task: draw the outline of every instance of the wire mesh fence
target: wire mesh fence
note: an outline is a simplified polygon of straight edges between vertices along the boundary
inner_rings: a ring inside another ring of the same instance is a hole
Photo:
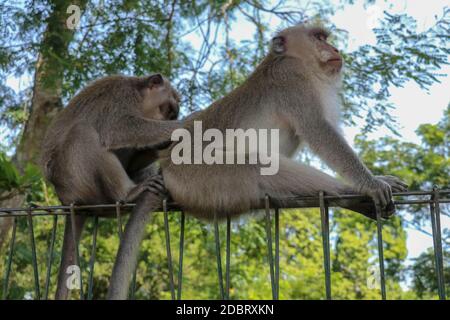
[[[63,216],[74,224],[74,220],[77,213],[100,209],[114,211],[118,229],[117,236],[121,239],[123,226],[122,218],[125,211],[129,211],[134,205],[117,202],[116,204],[81,206],[72,205],[68,206],[33,206],[25,208],[0,208],[0,218],[13,218],[12,229],[3,278],[3,299],[7,299],[12,266],[14,259],[17,230],[19,219],[26,219],[31,255],[35,299],[48,299],[51,274],[53,266],[58,219]],[[305,208],[316,207],[320,208],[320,216],[323,256],[325,299],[332,299],[332,290],[330,244],[330,233],[329,208],[337,206],[337,200],[347,199],[356,202],[372,201],[362,195],[354,195],[330,196],[320,192],[318,197],[293,197],[281,199],[273,199],[268,196],[261,200],[261,207],[256,209],[264,209],[266,243],[267,247],[267,259],[269,266],[272,299],[279,299],[280,259],[280,210],[291,208]],[[428,206],[432,232],[434,255],[434,265],[439,298],[445,301],[446,297],[444,273],[444,255],[442,243],[441,212],[441,204],[450,203],[450,190],[441,190],[434,188],[430,191],[419,191],[398,193],[394,194],[396,208],[408,205]],[[169,285],[171,298],[180,300],[182,296],[183,270],[183,261],[185,245],[185,232],[186,216],[177,206],[168,204],[167,200],[163,200],[161,208],[163,213],[167,265],[169,273]],[[231,231],[231,220],[228,215],[226,219],[225,260],[225,272],[222,268],[221,243],[218,218],[214,215],[214,235],[216,254],[218,288],[221,299],[230,299]],[[46,267],[43,292],[40,286],[41,282],[37,260],[36,244],[33,221],[43,216],[49,216],[53,217]],[[87,267],[88,273],[86,289],[80,272],[79,278],[80,290],[79,299],[93,299],[94,271],[96,260],[97,239],[99,224],[99,215],[91,214],[93,219],[92,242],[89,261]],[[379,268],[379,290],[381,299],[387,299],[383,239],[383,221],[380,208],[376,206],[376,232]],[[179,257],[177,263],[177,273],[175,282],[174,262],[172,256],[169,222],[169,211],[180,211]],[[71,235],[75,244],[75,260],[77,267],[81,270],[80,254],[75,234]],[[134,272],[129,298],[134,300],[136,289],[136,271]]]

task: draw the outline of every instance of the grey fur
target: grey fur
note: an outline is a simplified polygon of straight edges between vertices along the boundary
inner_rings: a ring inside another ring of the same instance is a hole
[[[118,201],[132,202],[144,191],[158,193],[164,189],[162,179],[151,165],[156,159],[156,150],[168,143],[172,131],[181,126],[181,121],[166,121],[176,119],[178,112],[178,95],[167,80],[157,74],[145,77],[110,76],[95,81],[79,92],[59,114],[48,129],[42,149],[42,165],[45,176],[54,185],[56,193],[63,204],[93,204],[114,203]],[[61,262],[56,299],[66,299],[69,292],[65,285],[67,278],[66,267],[74,263],[74,244],[72,238],[70,221],[66,221],[62,260]],[[86,216],[82,213],[76,217],[77,223],[75,234],[79,240]],[[110,215],[110,212],[98,212],[98,214]]]

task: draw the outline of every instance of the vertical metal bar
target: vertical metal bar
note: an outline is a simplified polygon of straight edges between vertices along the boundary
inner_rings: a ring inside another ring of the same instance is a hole
[[[40,291],[39,278],[37,260],[36,247],[35,243],[32,213],[32,209],[31,206],[28,210],[28,216],[27,214],[28,222],[28,228],[32,253],[32,261],[34,278],[35,290],[35,299],[40,300]]]
[[[279,208],[276,208],[275,211],[275,272],[276,292],[276,299],[279,299],[279,287],[280,269],[279,248]]]
[[[272,293],[272,298],[276,300],[276,287],[275,283],[274,266],[273,256],[272,237],[271,228],[270,207],[269,197],[267,194],[265,197],[266,229],[267,247],[268,253],[268,257],[270,272],[271,285]]]
[[[121,202],[119,201],[117,201],[115,205],[116,211],[117,224],[119,239],[120,240],[122,239],[123,229],[122,224],[121,207]]]
[[[220,245],[219,228],[218,224],[217,215],[218,214],[214,213],[214,231],[216,250],[217,265],[218,277],[219,281],[220,295],[221,299],[224,299],[225,297],[223,283],[222,265],[221,260],[221,250]]]
[[[51,237],[49,251],[47,265],[46,281],[45,284],[44,299],[47,300],[48,298],[49,289],[51,277],[51,270],[53,261],[54,251],[54,245],[56,237],[57,225],[58,216],[55,214],[53,217],[53,221]]]
[[[177,300],[181,300],[182,288],[183,267],[184,244],[184,236],[185,220],[185,216],[184,212],[181,212],[180,233],[179,254],[179,259],[178,278],[177,299]]]
[[[99,218],[96,214],[94,218],[93,231],[92,246],[91,251],[91,255],[89,263],[89,269],[88,290],[88,294],[87,298],[88,300],[92,300],[93,296],[93,282],[94,270],[96,255],[96,246],[97,240],[98,224]]]
[[[330,254],[329,231],[329,214],[328,207],[325,203],[324,196],[324,192],[320,191],[319,196],[321,219],[321,223],[323,246],[323,254],[325,275],[325,279],[326,299],[331,301],[331,277]]]
[[[14,251],[16,235],[17,223],[17,219],[18,218],[14,217],[13,222],[12,233],[11,237],[9,250],[7,264],[4,278],[3,289],[3,295],[2,299],[6,301],[8,290],[9,280],[12,264],[12,260]]]
[[[167,203],[167,199],[164,199],[163,202],[164,220],[165,234],[166,246],[167,258],[169,274],[169,281],[171,293],[171,296],[172,300],[175,300],[175,296],[174,281],[173,273],[172,258],[170,245],[170,241],[169,224],[168,220]]]
[[[380,278],[381,296],[382,300],[386,300],[385,276],[384,263],[383,243],[382,234],[382,229],[381,210],[380,206],[376,203],[376,208],[377,230],[377,238],[378,248],[379,260]]]
[[[230,245],[231,247],[231,219],[229,215],[227,215],[227,220],[226,241],[226,268],[225,272],[226,278],[226,297],[225,295],[226,300],[229,300],[230,288],[230,268],[231,250]]]
[[[441,228],[440,215],[439,194],[440,196],[439,190],[437,186],[436,185],[433,189],[434,195],[435,210],[436,222],[436,238],[438,246],[439,256],[438,254],[439,260],[439,266],[441,275],[440,284],[442,294],[441,298],[442,300],[446,300],[445,280],[445,276],[443,258],[443,250],[442,245]]]
[[[70,216],[71,222],[72,238],[75,250],[75,258],[76,264],[80,271],[79,275],[80,295],[80,299],[84,301],[84,295],[82,277],[81,261],[80,259],[78,241],[77,242],[76,232],[75,227],[76,229],[75,214],[75,205],[72,203],[70,206]]]
[[[437,281],[439,298],[442,300],[446,300],[445,285],[444,277],[443,260],[443,255],[441,234],[440,217],[439,194],[439,189],[435,186],[433,189],[433,193],[431,197],[432,203],[430,203],[430,209],[432,228],[433,241],[435,262],[435,266],[437,277]]]

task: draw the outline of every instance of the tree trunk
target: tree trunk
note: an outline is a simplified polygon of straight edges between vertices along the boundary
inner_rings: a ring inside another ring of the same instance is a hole
[[[64,72],[64,64],[68,59],[68,49],[70,44],[73,39],[74,31],[67,28],[66,21],[70,14],[66,13],[68,6],[72,4],[78,5],[82,11],[85,7],[87,0],[53,0],[51,3],[51,13],[48,17],[45,22],[47,26],[44,34],[35,68],[33,95],[28,119],[24,127],[18,148],[14,157],[14,161],[20,171],[29,163],[38,164],[40,149],[47,127],[51,121],[62,107],[61,95]],[[3,217],[0,221],[0,250],[4,243],[11,224],[11,219]],[[22,206],[24,199],[24,195],[16,196],[0,203],[0,207],[13,207]]]

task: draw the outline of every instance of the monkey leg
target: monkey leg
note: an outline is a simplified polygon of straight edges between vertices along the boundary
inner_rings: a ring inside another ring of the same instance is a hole
[[[64,235],[61,261],[59,270],[58,275],[57,288],[55,296],[55,300],[64,300],[68,299],[69,295],[69,289],[67,285],[68,278],[72,275],[67,273],[69,266],[76,264],[75,251],[76,247],[79,242],[86,218],[84,215],[76,215],[75,218],[75,237],[76,242],[75,244],[72,232],[72,226],[70,216],[66,216]]]
[[[130,284],[133,272],[136,268],[140,245],[144,236],[145,228],[151,217],[150,213],[160,206],[163,196],[146,191],[141,194],[127,224],[121,241],[111,277],[107,298],[109,300],[123,300],[127,299]]]
[[[165,193],[165,189],[163,179],[161,175],[157,173],[151,173],[150,169],[144,169],[141,171],[149,171],[146,176],[140,177],[139,183],[136,184],[128,175],[117,156],[113,153],[109,152],[104,152],[101,157],[102,161],[101,164],[99,177],[102,181],[98,184],[103,188],[102,192],[109,203],[110,202],[122,201],[127,202],[134,202],[144,191],[148,191],[159,194],[160,193]]]
[[[279,172],[275,175],[259,175],[260,191],[260,196],[262,197],[267,194],[273,197],[300,196],[317,196],[321,190],[329,195],[357,194],[357,191],[353,188],[321,171],[309,166],[298,163],[283,157],[280,160]],[[358,212],[372,219],[376,219],[376,213],[375,206],[372,202],[362,203],[357,203],[353,200],[349,199],[338,199],[337,204],[342,207]],[[384,214],[384,216],[392,214],[395,209],[392,205]]]
[[[306,165],[298,163],[284,156],[280,156],[278,172],[273,175],[261,175],[261,165],[173,165],[169,159],[162,159],[162,165],[165,184],[175,202],[181,206],[186,212],[199,218],[210,220],[214,219],[212,213],[216,212],[218,219],[224,219],[227,215],[236,216],[260,205],[260,201],[267,194],[273,198],[278,199],[295,196],[318,196],[321,190],[329,195],[355,194],[358,192],[353,188],[323,172]],[[339,199],[337,205],[355,211],[374,219],[376,215],[375,206],[371,201],[358,203],[349,199]]]

